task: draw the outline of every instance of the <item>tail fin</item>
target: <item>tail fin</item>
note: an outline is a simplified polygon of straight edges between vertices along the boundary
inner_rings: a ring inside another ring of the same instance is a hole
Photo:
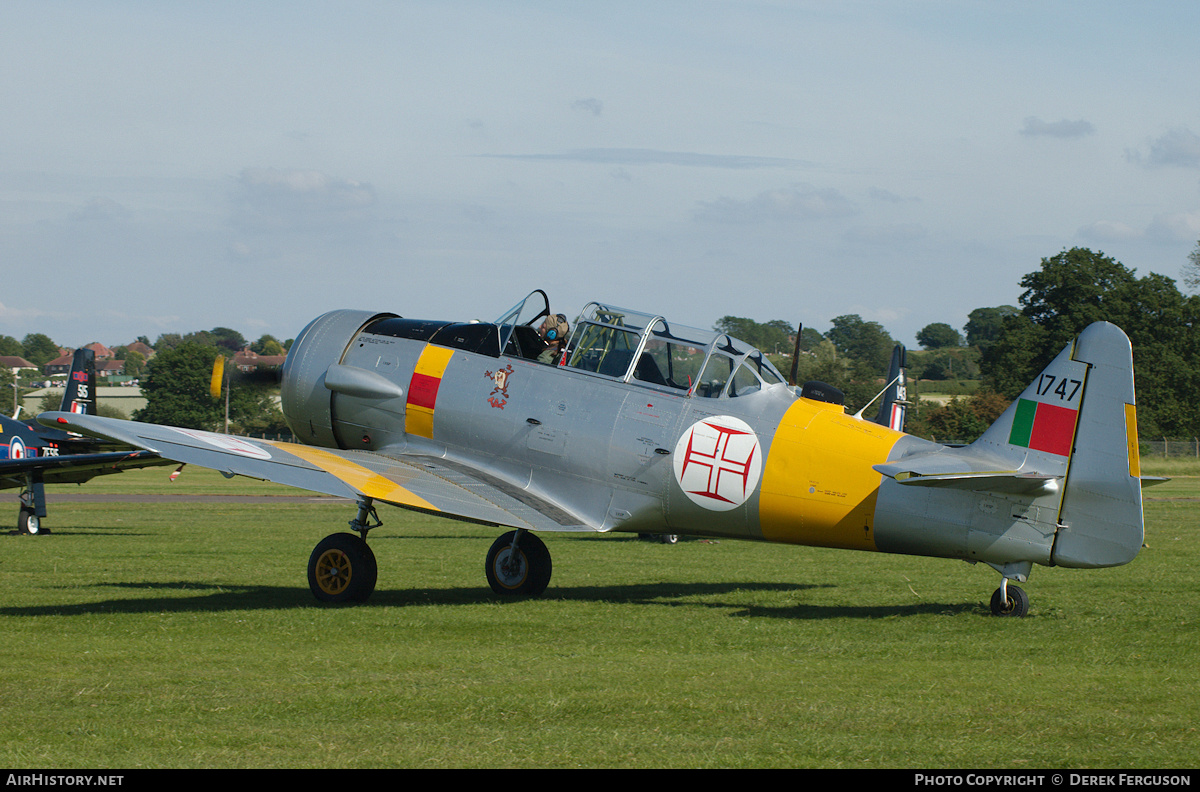
[[[906,351],[904,346],[897,344],[894,348],[888,374],[888,383],[874,422],[897,431],[903,431],[906,406]]]
[[[95,354],[93,350],[86,348],[75,349],[71,370],[66,385],[60,410],[64,412],[72,412],[80,414],[96,414],[96,385]]]
[[[1057,476],[1065,474],[1052,555],[1053,564],[1069,567],[1106,567],[1127,563],[1135,557],[1143,542],[1143,517],[1131,344],[1123,331],[1108,322],[1097,322],[1089,326],[1051,362],[983,436],[971,448],[983,451],[990,448],[1007,456],[1015,451],[1026,455],[1019,469]]]

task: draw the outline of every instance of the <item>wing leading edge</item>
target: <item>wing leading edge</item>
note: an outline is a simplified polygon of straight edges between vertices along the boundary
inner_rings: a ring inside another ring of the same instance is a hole
[[[63,412],[48,412],[37,416],[42,424],[117,441],[153,452],[169,460],[217,470],[227,476],[242,475],[330,495],[350,498],[365,497],[400,507],[486,524],[545,531],[590,531],[595,529],[557,506],[471,466],[433,457],[389,455],[377,452],[330,449],[285,442],[252,439],[195,430]]]

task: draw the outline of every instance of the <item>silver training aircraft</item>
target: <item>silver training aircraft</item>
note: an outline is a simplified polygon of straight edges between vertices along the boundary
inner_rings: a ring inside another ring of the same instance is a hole
[[[378,569],[366,535],[379,525],[376,502],[514,529],[498,538],[486,555],[486,575],[497,594],[538,595],[551,578],[551,554],[534,532],[578,531],[707,536],[942,557],[988,564],[1002,576],[990,606],[995,614],[1023,616],[1029,600],[1020,587],[1035,564],[1091,569],[1126,564],[1142,547],[1143,518],[1130,341],[1118,327],[1104,322],[1091,325],[1063,350],[977,442],[965,447],[942,446],[845,412],[838,390],[811,382],[798,394],[759,351],[728,335],[677,325],[663,317],[591,302],[570,328],[538,289],[492,323],[430,321],[356,310],[332,311],[308,324],[289,352],[283,371],[282,408],[300,443],[275,442],[62,412],[43,413],[41,423],[147,449],[168,459],[358,500],[351,533],[335,533],[317,544],[307,568],[311,591],[322,602],[364,601],[374,590]]]

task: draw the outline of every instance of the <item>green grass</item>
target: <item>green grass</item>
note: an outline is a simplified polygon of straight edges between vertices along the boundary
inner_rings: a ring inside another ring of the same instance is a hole
[[[305,564],[315,542],[353,516],[349,504],[59,504],[51,507],[50,537],[9,537],[0,562],[0,766],[40,768],[237,767],[665,767],[1191,768],[1199,763],[1196,594],[1200,503],[1179,499],[1147,501],[1147,547],[1130,566],[1092,571],[1035,568],[1028,585],[1032,614],[1022,621],[991,618],[985,603],[998,581],[992,570],[951,561],[733,542],[686,541],[671,547],[618,536],[549,536],[556,571],[545,597],[498,602],[483,580],[483,555],[498,531],[385,508],[371,541],[380,564],[379,586],[369,605],[343,608],[318,606],[307,590]],[[186,486],[255,492],[269,485],[196,476]],[[85,485],[128,486],[130,473]]]

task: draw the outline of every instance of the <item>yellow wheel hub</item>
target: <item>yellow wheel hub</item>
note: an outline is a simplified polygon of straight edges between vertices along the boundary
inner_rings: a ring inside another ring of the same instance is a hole
[[[318,559],[316,565],[316,582],[322,591],[330,595],[338,595],[345,591],[349,585],[352,575],[351,562],[345,553],[337,549],[328,549]]]

